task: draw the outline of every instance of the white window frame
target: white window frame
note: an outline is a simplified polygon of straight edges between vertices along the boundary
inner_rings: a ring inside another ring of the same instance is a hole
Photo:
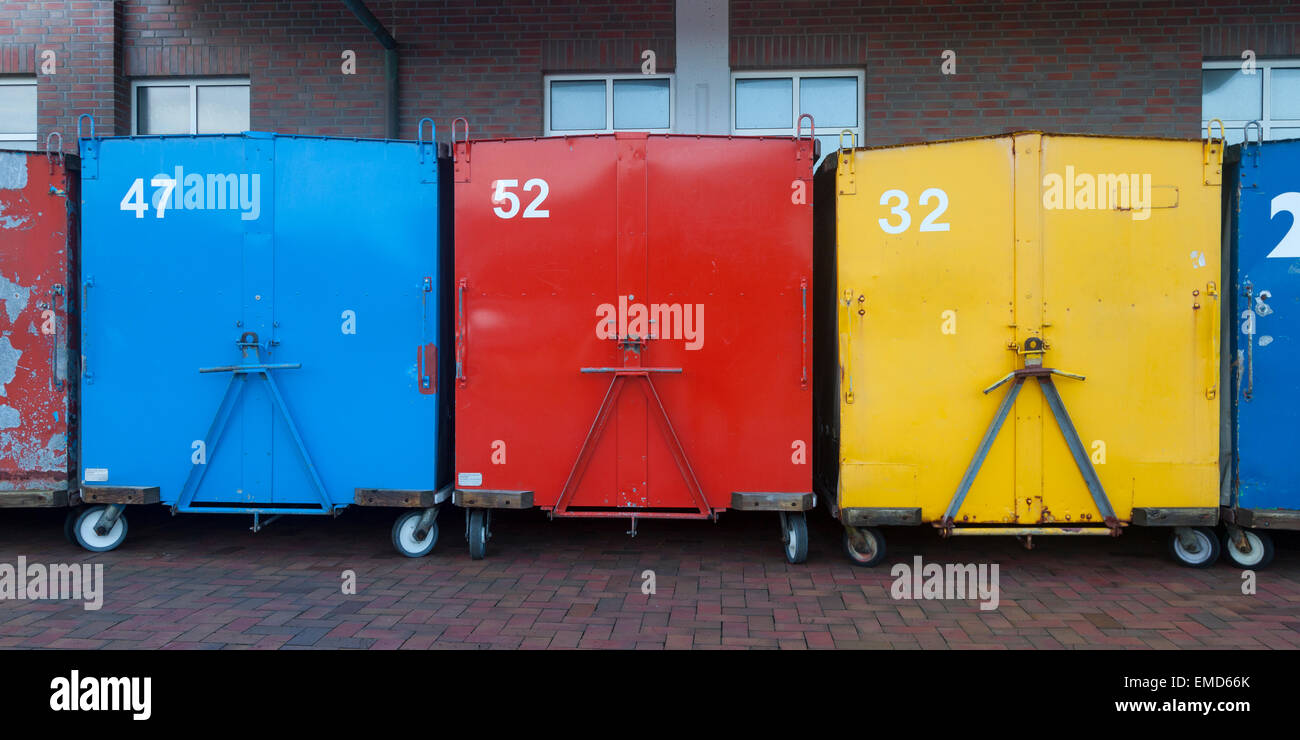
[[[1271,82],[1272,70],[1276,68],[1293,69],[1300,69],[1300,59],[1256,59],[1255,64],[1256,74],[1261,75],[1261,85],[1262,103],[1260,123],[1262,127],[1261,134],[1264,140],[1272,139],[1271,133],[1274,126],[1281,128],[1300,128],[1300,119],[1272,119],[1271,114]],[[1236,69],[1240,73],[1244,61],[1206,61],[1202,63],[1202,70]],[[1250,121],[1235,119],[1222,119],[1225,129],[1235,128],[1240,131]],[[1204,92],[1202,92],[1202,132],[1209,125],[1210,119],[1204,118]]]
[[[0,131],[0,140],[8,142],[33,142],[34,147],[38,140],[39,124],[38,120],[37,129],[29,133],[14,131]],[[37,87],[37,78],[33,76],[0,76],[0,86],[31,86],[34,91]],[[36,113],[39,114],[39,99]]]
[[[655,133],[671,133],[675,128],[676,99],[675,78],[674,73],[642,74],[636,73],[606,74],[597,73],[593,74],[562,74],[544,75],[544,120],[543,131],[545,136],[586,135],[590,134],[611,133],[618,131],[645,131]],[[614,114],[613,84],[615,80],[645,80],[647,79],[667,79],[669,83],[669,126],[665,128],[647,128],[617,129],[613,128]],[[605,102],[606,106],[605,117],[606,127],[602,129],[566,129],[556,130],[551,128],[551,82],[591,81],[593,80],[605,80],[606,84]]]
[[[197,89],[204,86],[243,86],[249,88],[250,107],[249,114],[251,127],[251,113],[252,101],[250,80],[246,78],[221,78],[160,77],[131,80],[131,135],[139,135],[138,124],[138,112],[139,89],[147,87],[188,87],[190,117],[188,134],[197,135],[198,112]]]
[[[865,136],[865,70],[854,68],[808,70],[798,69],[780,69],[732,72],[730,86],[730,129],[733,135],[754,136],[795,135],[799,124],[800,109],[800,80],[804,78],[837,77],[857,77],[857,126],[848,128],[840,127],[834,132],[852,131],[856,137],[857,145],[861,146]],[[792,78],[792,117],[793,125],[787,128],[738,128],[736,124],[736,96],[737,80],[750,79],[774,79]],[[852,142],[845,140],[845,145],[852,146]],[[814,116],[814,128],[817,123]]]

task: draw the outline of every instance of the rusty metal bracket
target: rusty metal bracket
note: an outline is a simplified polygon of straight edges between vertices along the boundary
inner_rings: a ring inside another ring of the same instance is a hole
[[[1027,366],[1006,375],[983,391],[986,395],[1009,381],[1014,383],[1004,397],[977,448],[942,518],[936,525],[945,537],[953,533],[956,517],[1027,378],[1036,378],[1077,467],[1104,522],[1112,535],[1121,534],[1121,526],[1053,380],[1055,375],[1084,381],[1083,376],[1039,365],[1030,365],[1027,357]]]
[[[717,518],[709,506],[702,488],[651,380],[651,373],[682,373],[680,368],[616,367],[602,368],[579,368],[583,374],[611,373],[613,377],[563,488],[551,512],[551,516],[577,516],[582,514],[568,511],[569,502],[575,494],[607,425],[619,398],[629,382],[638,382],[651,407],[651,413],[666,441],[688,490],[698,509],[699,514],[690,514],[690,518]],[[643,511],[628,515],[646,515]]]
[[[188,510],[196,495],[227,424],[244,389],[248,375],[261,375],[270,391],[275,407],[279,409],[309,475],[314,490],[319,500],[322,512],[331,513],[334,509],[313,461],[272,375],[270,370],[302,368],[300,363],[265,364],[260,362],[260,350],[255,333],[245,332],[238,341],[246,360],[249,348],[253,350],[252,362],[243,362],[239,365],[200,368],[199,373],[231,372],[231,378],[204,440],[208,458],[201,464],[193,464],[176,502],[171,507],[172,513]]]

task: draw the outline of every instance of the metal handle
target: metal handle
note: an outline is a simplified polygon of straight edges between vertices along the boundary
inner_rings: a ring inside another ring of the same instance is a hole
[[[1243,393],[1245,400],[1250,401],[1253,394],[1253,349],[1257,328],[1256,322],[1257,318],[1254,312],[1253,299],[1253,287],[1249,282],[1244,285],[1247,299],[1247,310],[1243,313],[1249,316],[1250,330],[1246,335],[1246,370],[1247,384]]]
[[[1217,357],[1220,349],[1221,317],[1219,302],[1219,292],[1215,281],[1208,281],[1206,290],[1207,298],[1215,300],[1213,305],[1207,304],[1211,311],[1211,350],[1207,357],[1207,386],[1206,394],[1207,400],[1213,400],[1217,397],[1218,383],[1217,375],[1218,365]]]
[[[284,369],[299,369],[302,367],[301,363],[291,363],[271,364],[259,363],[257,364],[247,364],[202,368],[198,369],[200,373],[233,372],[237,373]]]
[[[809,138],[815,139],[815,126],[813,116],[807,113],[802,113],[797,120],[795,139],[801,138],[802,126],[802,122],[806,117],[809,122]]]
[[[432,291],[432,278],[427,276],[422,280],[421,293],[421,339],[418,359],[421,391],[428,391],[431,387],[431,372],[429,366],[429,359],[426,353],[426,349],[429,345],[427,328],[428,298]]]
[[[801,329],[802,334],[801,355],[801,378],[800,385],[801,389],[807,389],[809,383],[807,368],[808,334],[809,334],[807,304],[808,279],[804,276],[801,280],[800,288],[801,290],[801,308],[802,312]]]
[[[843,150],[847,147],[844,146],[844,138],[847,133],[850,138],[850,148],[857,148],[857,136],[856,132],[850,129],[844,129],[839,133],[838,148],[839,150]]]
[[[1207,138],[1211,145],[1203,149],[1203,165],[1210,165],[1210,151],[1215,151],[1217,155],[1217,163],[1221,165],[1223,160],[1223,146],[1216,147],[1212,146],[1215,141],[1222,142],[1226,139],[1226,130],[1221,119],[1210,119],[1206,126]],[[1213,130],[1216,123],[1218,124],[1220,135],[1216,138],[1213,134]]]
[[[457,325],[456,332],[456,379],[459,387],[464,387],[466,383],[466,377],[464,365],[466,352],[467,330],[464,306],[467,281],[462,278],[458,283]]]
[[[846,289],[843,295],[843,304],[845,308],[845,325],[841,334],[845,341],[845,345],[841,353],[842,361],[841,382],[845,403],[850,404],[854,403],[852,363],[852,301],[853,291]],[[847,385],[843,382],[847,377]]]
[[[82,298],[79,310],[81,315],[81,333],[82,337],[80,371],[85,384],[93,384],[93,373],[89,371],[88,354],[88,343],[85,338],[88,334],[86,327],[89,306],[88,299],[88,291],[94,284],[93,275],[87,275],[82,284]]]
[[[461,121],[464,125],[465,157],[466,163],[470,159],[469,136],[469,126],[467,118],[463,117],[456,117],[452,122],[450,127],[451,131],[451,146],[454,157],[457,150],[456,145],[458,141],[456,134],[456,123]]]
[[[62,150],[63,143],[61,133],[57,131],[52,131],[47,134],[45,142],[45,153],[50,176],[54,174],[54,157],[57,156],[61,168],[64,164],[64,154]],[[57,137],[58,143],[57,147],[53,146],[51,142]]]
[[[54,378],[56,390],[62,391],[64,384],[62,367],[58,361],[59,337],[59,329],[60,321],[57,309],[57,297],[63,294],[65,287],[61,284],[56,284],[52,287],[50,308],[52,317],[53,328],[51,350],[51,368]]]
[[[421,164],[425,162],[426,145],[431,145],[436,143],[436,124],[432,118],[425,117],[420,120],[417,125],[417,144],[419,151]],[[423,137],[424,125],[426,121],[429,125],[430,137],[427,142]]]
[[[91,114],[83,113],[78,116],[77,123],[77,127],[78,139],[86,138],[82,132],[82,120],[84,119],[89,120],[90,126],[89,125],[90,133],[88,138],[95,139],[95,125],[93,116]]]
[[[1253,158],[1253,163],[1256,168],[1259,164],[1259,159],[1263,137],[1262,125],[1259,120],[1250,121],[1243,125],[1243,143],[1242,145],[1243,153],[1249,153]],[[1253,141],[1250,135],[1250,130],[1253,126],[1257,132],[1257,137]]]

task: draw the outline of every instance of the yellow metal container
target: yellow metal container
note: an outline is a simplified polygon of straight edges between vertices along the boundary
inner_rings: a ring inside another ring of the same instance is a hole
[[[826,161],[816,177],[817,326],[822,328],[818,350],[818,479],[845,529],[845,551],[856,564],[874,564],[885,554],[878,525],[933,524],[944,534],[1118,534],[1127,523],[1175,527],[1171,548],[1182,561],[1200,566],[1219,552],[1210,527],[1217,522],[1219,433],[1220,209],[1222,142],[1021,133],[910,146],[844,149]]]

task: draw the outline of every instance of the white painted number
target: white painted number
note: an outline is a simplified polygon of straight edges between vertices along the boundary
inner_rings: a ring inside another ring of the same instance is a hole
[[[165,218],[165,213],[170,205],[177,182],[174,178],[159,176],[151,178],[150,183],[155,189],[152,200],[153,204],[156,209],[156,218]],[[136,178],[133,182],[120,203],[120,210],[127,211],[135,211],[135,218],[143,218],[150,206],[145,200],[143,178]]]
[[[172,178],[160,177],[156,177],[151,180],[151,185],[157,188],[162,187],[161,191],[156,190],[155,195],[156,217],[161,219],[170,203],[172,194],[176,185],[176,180]],[[161,192],[161,198],[157,195]]]
[[[147,204],[145,204],[143,194],[143,178],[136,178],[130,188],[120,203],[120,211],[134,210],[136,218],[143,218],[144,212],[148,210]]]
[[[507,188],[515,187],[519,184],[517,180],[511,179],[509,180],[496,180],[492,200],[494,204],[509,202],[510,207],[507,211],[497,204],[494,208],[494,213],[499,217],[505,219],[511,218],[517,214],[521,203],[517,195],[508,191]]]
[[[524,211],[523,218],[545,218],[549,217],[549,210],[539,210],[538,206],[545,200],[549,193],[549,188],[548,184],[545,180],[538,178],[534,178],[527,181],[524,185],[524,191],[529,192],[535,189],[538,190],[538,195],[529,205]]]
[[[1292,224],[1282,239],[1272,251],[1268,254],[1266,258],[1293,258],[1300,257],[1300,192],[1288,192],[1280,194],[1272,199],[1270,218],[1274,218],[1282,211],[1288,212],[1292,217]]]
[[[907,209],[909,202],[907,194],[903,190],[891,189],[882,193],[879,204],[883,206],[890,205],[891,201],[897,201],[897,204],[890,207],[890,213],[899,217],[899,223],[893,223],[891,219],[883,218],[877,219],[883,231],[890,234],[901,234],[910,227],[912,219]],[[932,201],[936,201],[936,206],[921,222],[917,229],[922,232],[945,232],[950,230],[950,224],[936,221],[948,208],[948,196],[944,190],[937,188],[928,188],[922,192],[919,202],[921,206],[927,205]]]
[[[505,219],[513,218],[519,213],[521,202],[519,196],[509,190],[519,186],[519,181],[514,179],[508,179],[495,181],[492,197],[494,207],[493,211],[499,217]],[[523,218],[549,218],[549,211],[538,208],[549,195],[549,184],[541,178],[533,178],[526,181],[523,186],[523,192],[537,191],[537,195],[523,211]],[[501,207],[503,203],[508,204],[508,208]]]
[[[948,206],[948,197],[943,189],[929,188],[922,193],[919,202],[922,206],[926,205],[933,199],[937,200],[937,206],[920,224],[919,231],[949,231],[951,225],[947,223],[935,223],[936,219],[945,212]]]
[[[912,219],[906,209],[909,202],[906,193],[900,190],[888,190],[881,194],[879,205],[889,205],[889,201],[897,199],[899,204],[891,207],[890,212],[900,217],[900,223],[896,225],[891,224],[889,220],[884,218],[878,219],[880,226],[886,233],[897,234],[904,232],[910,225]]]

